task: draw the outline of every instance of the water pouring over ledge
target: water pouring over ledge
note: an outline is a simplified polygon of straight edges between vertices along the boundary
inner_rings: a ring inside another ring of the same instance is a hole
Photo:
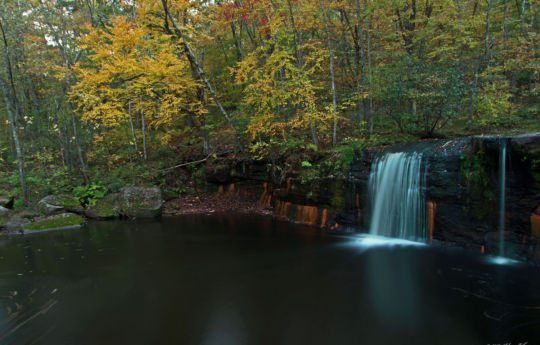
[[[373,163],[369,180],[369,193],[371,205],[371,213],[370,234],[379,236],[394,237],[411,240],[426,241],[426,205],[422,191],[425,187],[425,175],[422,171],[422,154],[417,152],[396,152],[394,153],[387,153],[375,159]]]

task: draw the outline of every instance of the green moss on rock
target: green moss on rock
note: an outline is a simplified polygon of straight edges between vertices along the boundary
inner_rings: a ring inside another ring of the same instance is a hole
[[[84,218],[78,215],[70,213],[63,213],[58,215],[48,217],[39,221],[24,225],[23,226],[24,231],[50,230],[58,229],[75,227],[79,227],[83,225],[85,221]]]

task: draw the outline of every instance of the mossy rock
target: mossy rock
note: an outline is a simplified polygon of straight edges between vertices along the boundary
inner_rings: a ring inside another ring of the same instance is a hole
[[[120,211],[122,215],[133,218],[152,218],[161,216],[163,202],[162,197],[162,193],[159,187],[155,186],[153,187],[124,187],[121,191],[121,195],[120,202],[121,206]]]
[[[28,224],[22,225],[22,231],[27,232],[45,231],[56,230],[69,229],[82,227],[85,222],[84,218],[78,215],[71,213],[61,213],[61,214],[50,216],[41,220]]]
[[[41,199],[37,204],[37,208],[42,214],[49,215],[61,213],[65,211],[65,208],[59,198],[53,195],[49,195]]]
[[[3,228],[5,223],[9,220],[11,211],[8,209],[2,206],[0,206],[0,228]]]
[[[84,213],[88,218],[95,219],[104,220],[117,218],[119,217],[120,201],[120,193],[114,193],[106,196],[102,199],[95,202],[95,204],[87,207]]]
[[[58,198],[61,203],[62,206],[69,212],[70,212],[74,213],[83,215],[85,210],[84,208],[81,204],[78,199],[71,195],[59,195]]]

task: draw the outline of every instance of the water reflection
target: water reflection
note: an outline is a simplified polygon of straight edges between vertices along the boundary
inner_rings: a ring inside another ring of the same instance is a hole
[[[269,219],[244,216],[217,215],[212,217],[185,217],[154,222],[104,222],[90,225],[85,229],[23,237],[0,241],[0,343],[14,345],[35,343],[48,345],[71,344],[87,345],[102,344],[256,344],[260,345],[333,344],[482,344],[516,340],[540,339],[540,311],[528,307],[540,306],[540,274],[528,265],[497,265],[486,262],[486,256],[447,251],[415,242],[360,235],[332,235]]]

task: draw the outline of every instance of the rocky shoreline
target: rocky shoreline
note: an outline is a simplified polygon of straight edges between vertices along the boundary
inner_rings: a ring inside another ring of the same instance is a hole
[[[495,255],[498,247],[499,231],[499,160],[501,143],[505,142],[509,162],[506,167],[506,202],[504,222],[505,230],[503,235],[512,256],[540,260],[540,132],[506,137],[484,136],[432,141],[386,147],[368,148],[355,152],[350,169],[346,175],[318,178],[307,182],[296,176],[278,176],[275,170],[269,170],[267,162],[227,160],[206,168],[206,182],[215,187],[170,197],[155,186],[124,187],[120,192],[107,195],[91,204],[81,205],[69,196],[47,196],[38,203],[34,209],[16,213],[10,210],[14,200],[0,196],[0,226],[8,230],[0,233],[29,232],[28,224],[53,224],[55,228],[62,226],[84,225],[85,219],[148,218],[192,214],[235,213],[270,215],[283,220],[312,226],[323,231],[338,232],[364,231],[369,221],[368,182],[372,163],[376,156],[384,152],[407,151],[422,152],[426,175],[425,199],[429,241]],[[62,219],[76,219],[75,224],[49,218],[68,213]],[[43,230],[41,226],[35,225],[33,230]]]

